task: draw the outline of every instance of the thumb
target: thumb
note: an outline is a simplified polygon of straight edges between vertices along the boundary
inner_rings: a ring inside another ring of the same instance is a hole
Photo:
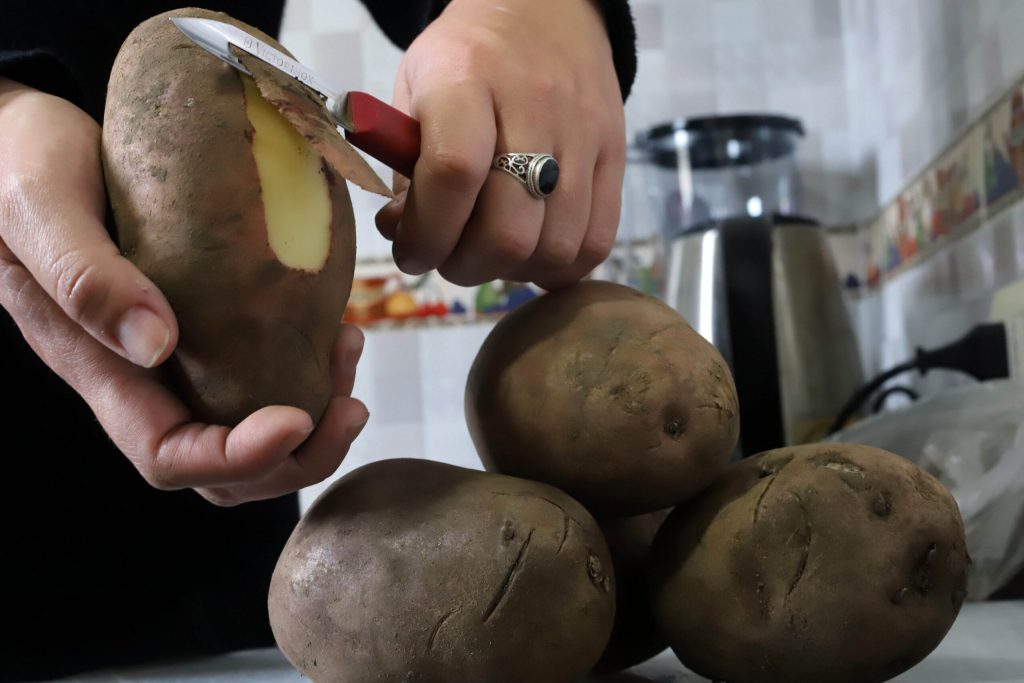
[[[104,228],[105,197],[100,156],[100,127],[88,115],[64,100],[25,89],[7,95],[0,107],[0,241],[0,256],[11,265],[21,265],[72,320],[107,347],[140,366],[151,367],[165,360],[177,342],[177,325],[168,302],[153,283],[121,255]],[[9,307],[28,307],[30,298],[13,295],[4,297]]]
[[[122,256],[99,220],[83,217],[65,220],[58,216],[24,216],[3,236],[12,254],[32,275],[40,285],[71,319],[104,345],[139,366],[152,367],[164,361],[177,343],[178,329],[172,309],[159,289],[129,261]]]

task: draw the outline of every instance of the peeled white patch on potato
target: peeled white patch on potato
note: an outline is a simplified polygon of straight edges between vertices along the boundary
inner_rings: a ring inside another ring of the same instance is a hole
[[[387,197],[394,195],[359,153],[339,133],[322,100],[308,87],[238,48],[232,47],[232,53],[251,73],[260,92],[324,158],[334,171],[349,181],[368,191]]]
[[[329,256],[331,236],[331,205],[329,188],[321,165],[321,158],[302,135],[262,96],[251,78],[243,77],[247,118],[253,128],[252,150],[261,186],[269,245],[280,262],[290,268],[316,272],[323,268]]]

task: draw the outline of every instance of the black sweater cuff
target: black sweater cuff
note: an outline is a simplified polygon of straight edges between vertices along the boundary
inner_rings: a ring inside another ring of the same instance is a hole
[[[77,83],[71,73],[60,59],[48,51],[36,49],[24,51],[8,51],[0,50],[0,75],[41,91],[78,103],[82,97]]]
[[[363,0],[378,25],[396,46],[406,49],[424,28],[441,14],[450,0],[426,0],[416,3],[411,9],[407,0]],[[637,64],[635,27],[628,0],[593,0],[603,15],[612,51],[614,65],[620,86],[623,102],[628,96],[636,76]]]
[[[612,50],[613,62],[619,82],[624,103],[628,97],[635,79],[637,70],[637,39],[634,20],[630,8],[628,0],[595,0],[602,11]]]

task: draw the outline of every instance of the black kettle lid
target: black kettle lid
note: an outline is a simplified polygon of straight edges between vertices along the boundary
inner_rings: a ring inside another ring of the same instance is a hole
[[[702,116],[662,123],[636,135],[636,146],[649,154],[652,161],[660,166],[677,167],[680,147],[685,145],[690,167],[695,168],[716,168],[754,164],[794,154],[799,137],[805,134],[802,122],[798,119],[781,115],[752,113],[743,114]],[[679,133],[686,134],[681,141]]]

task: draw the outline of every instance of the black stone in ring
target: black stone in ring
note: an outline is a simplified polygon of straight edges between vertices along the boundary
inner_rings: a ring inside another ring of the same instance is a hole
[[[551,155],[545,154],[521,153],[509,153],[496,156],[492,164],[493,168],[505,171],[520,181],[535,198],[543,199],[552,194],[557,185],[559,174],[559,167],[557,162]]]

